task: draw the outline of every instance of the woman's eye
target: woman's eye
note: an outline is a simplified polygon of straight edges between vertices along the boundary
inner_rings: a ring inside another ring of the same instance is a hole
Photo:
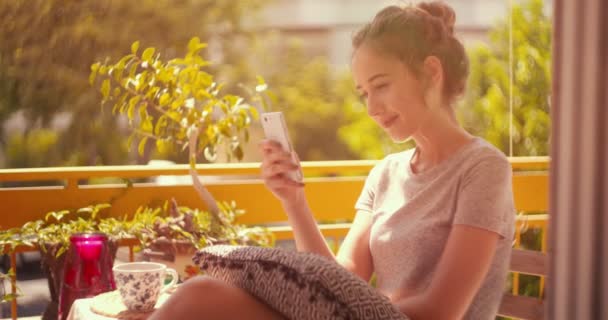
[[[386,83],[382,83],[384,84],[380,84],[374,87],[377,90],[379,90],[387,87],[389,85]]]

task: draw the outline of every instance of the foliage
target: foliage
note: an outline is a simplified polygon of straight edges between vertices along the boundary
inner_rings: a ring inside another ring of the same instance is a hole
[[[102,211],[110,207],[110,204],[97,204],[74,210],[53,211],[46,214],[44,219],[27,222],[22,227],[0,231],[0,248],[12,252],[19,246],[39,247],[43,251],[50,245],[57,245],[56,257],[61,256],[69,247],[69,239],[72,234],[87,232],[101,232],[107,235],[112,240],[116,241],[129,238],[138,238],[144,247],[152,241],[160,238],[189,240],[196,248],[211,244],[221,242],[268,246],[274,245],[271,234],[265,229],[261,228],[249,228],[236,223],[236,218],[245,212],[236,208],[234,203],[220,203],[221,212],[216,217],[207,212],[185,207],[178,207],[173,200],[170,207],[167,201],[163,207],[140,207],[129,220],[126,215],[122,220],[110,217],[102,217]]]
[[[57,257],[63,254],[69,248],[69,239],[72,234],[82,232],[91,232],[100,231],[106,233],[111,237],[117,239],[126,236],[126,232],[120,228],[120,222],[113,218],[99,219],[98,215],[102,210],[110,207],[110,204],[97,204],[74,210],[65,210],[48,212],[43,219],[27,222],[21,227],[0,231],[0,248],[8,248],[9,251],[13,251],[19,246],[39,246],[41,250],[46,250],[47,246],[44,244],[59,245],[56,255]]]
[[[326,59],[319,57],[310,60],[300,43],[292,38],[285,47],[268,54],[259,54],[267,59],[260,62],[264,67],[262,72],[273,88],[271,93],[272,105],[284,112],[295,149],[302,160],[323,160],[352,159],[353,155],[346,144],[342,141],[336,132],[339,126],[346,123],[344,109],[355,97],[351,80],[346,75],[334,73]],[[285,42],[285,39],[269,37],[265,44],[265,49],[272,48],[271,42]]]
[[[236,218],[245,212],[237,208],[235,203],[220,203],[221,214],[217,216],[213,215],[206,211],[180,206],[174,201],[166,202],[164,206],[154,208],[145,206],[138,208],[132,220],[128,222],[126,229],[131,231],[146,248],[153,242],[158,242],[178,240],[185,240],[199,249],[208,245],[223,243],[264,246],[274,246],[274,239],[271,233],[264,228],[254,227],[247,227],[236,223]]]
[[[244,157],[240,140],[248,141],[249,135],[248,128],[252,120],[258,120],[258,114],[256,108],[249,104],[241,97],[229,94],[219,96],[224,84],[218,84],[205,68],[212,64],[200,55],[200,51],[207,46],[196,36],[189,41],[187,53],[184,58],[178,58],[163,62],[153,46],[139,52],[139,41],[134,42],[131,47],[131,53],[123,57],[116,63],[98,62],[92,65],[89,81],[92,85],[96,83],[103,96],[103,104],[112,106],[112,114],[126,114],[130,126],[134,127],[134,131],[129,141],[135,137],[139,139],[138,152],[143,155],[148,139],[156,139],[156,146],[161,153],[171,152],[174,147],[189,148],[194,149],[193,155],[203,152],[206,159],[212,161],[216,160],[218,147],[223,141],[227,142],[228,157],[233,156],[240,160]],[[256,92],[265,91],[265,84],[260,77]],[[196,158],[190,157],[190,165],[196,164]],[[194,134],[197,139],[191,140]],[[191,141],[198,142],[191,145]]]
[[[515,4],[506,19],[498,22],[489,34],[490,42],[486,45],[482,44],[470,50],[471,72],[468,83],[468,90],[459,109],[459,117],[464,126],[471,132],[485,138],[508,154],[509,150],[509,110],[510,96],[509,69],[513,68],[513,96],[513,156],[524,156],[549,155],[550,118],[551,60],[551,20],[543,13],[543,0],[527,0],[520,4]],[[513,62],[509,62],[509,18],[513,21]]]
[[[10,293],[5,293],[4,282],[8,282],[12,279],[11,278],[15,276],[15,273],[13,269],[9,269],[7,273],[6,274],[1,272],[0,273],[0,303],[7,302],[11,301],[17,298],[21,295],[21,293],[18,288],[16,289],[18,289],[16,294]]]
[[[259,119],[257,109],[239,96],[229,94],[219,95],[224,85],[215,82],[213,76],[205,70],[211,63],[203,58],[199,52],[208,45],[201,43],[199,37],[193,37],[188,44],[188,51],[184,58],[177,58],[164,62],[153,47],[148,47],[139,54],[139,41],[134,42],[131,46],[131,52],[112,64],[106,59],[104,63],[97,62],[92,65],[89,81],[92,85],[98,87],[103,97],[102,106],[112,105],[112,115],[119,114],[126,115],[133,132],[127,144],[134,138],[138,138],[138,152],[144,154],[149,139],[156,139],[156,148],[163,153],[172,153],[175,147],[189,150],[190,174],[196,191],[212,214],[219,214],[220,209],[215,199],[199,180],[195,167],[198,155],[202,152],[207,160],[214,161],[218,153],[218,147],[225,142],[228,160],[233,156],[240,160],[244,157],[240,140],[248,141],[250,121]],[[263,79],[258,76],[258,84],[251,100],[265,102],[259,94],[268,88]]]
[[[248,53],[244,50],[253,37],[253,33],[241,27],[244,21],[255,22],[256,12],[267,0],[227,0],[223,1],[205,0],[177,1],[83,0],[77,2],[66,0],[32,0],[28,1],[0,1],[0,94],[0,122],[4,126],[9,119],[16,117],[25,122],[18,132],[24,134],[31,130],[54,130],[58,136],[57,143],[48,149],[34,151],[26,150],[28,155],[35,154],[44,162],[28,162],[32,156],[21,156],[19,161],[8,158],[8,163],[14,167],[73,165],[129,164],[129,151],[120,140],[126,135],[120,119],[101,113],[97,105],[98,97],[87,85],[90,63],[107,57],[119,57],[135,38],[154,46],[167,57],[174,57],[183,53],[182,44],[187,42],[193,32],[206,42],[211,44],[216,64],[208,67],[219,77],[229,83],[252,81],[254,78],[247,61]],[[0,135],[0,150],[5,150],[6,139]],[[239,92],[237,86],[227,86],[227,92]],[[141,163],[148,160],[141,156],[137,161]]]
[[[122,239],[137,238],[143,247],[149,247],[155,242],[166,240],[180,241],[189,244],[198,249],[209,245],[223,243],[264,246],[274,246],[274,236],[264,227],[248,227],[236,223],[236,217],[244,213],[243,210],[237,209],[234,203],[220,203],[220,212],[215,215],[208,212],[178,206],[173,199],[170,206],[167,201],[163,207],[140,207],[130,220],[126,216],[122,219],[102,217],[102,210],[109,208],[109,204],[92,205],[76,210],[65,210],[48,212],[43,219],[28,222],[21,227],[7,230],[0,230],[0,250],[11,253],[19,246],[36,247],[54,257],[58,262],[69,248],[71,234],[86,232],[101,232],[107,235],[110,240],[117,242]],[[11,293],[2,295],[0,302],[9,301],[17,297]],[[8,274],[0,274],[0,286],[4,279],[9,279],[15,272],[10,269]]]

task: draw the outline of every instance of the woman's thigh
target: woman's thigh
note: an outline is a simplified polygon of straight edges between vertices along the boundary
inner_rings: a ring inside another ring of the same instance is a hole
[[[207,277],[197,277],[187,281],[179,287],[163,305],[160,309],[155,312],[149,319],[151,320],[164,319],[237,319],[284,319],[280,314],[248,293],[244,290],[221,281]]]

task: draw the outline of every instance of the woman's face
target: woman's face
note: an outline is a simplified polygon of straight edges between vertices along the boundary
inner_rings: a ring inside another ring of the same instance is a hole
[[[352,62],[352,68],[356,87],[362,99],[366,104],[368,113],[389,135],[395,141],[400,142],[408,139],[418,130],[428,111],[425,104],[422,84],[407,67],[397,58],[390,55],[383,55],[366,45],[362,45],[355,52]]]

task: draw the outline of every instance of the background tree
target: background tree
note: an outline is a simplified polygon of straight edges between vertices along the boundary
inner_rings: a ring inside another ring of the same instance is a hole
[[[271,106],[274,110],[284,112],[294,147],[302,161],[352,159],[356,156],[338,134],[338,128],[347,123],[347,115],[344,109],[356,99],[351,78],[348,74],[335,72],[324,57],[309,58],[298,39],[290,39],[284,48],[278,48],[273,55],[259,54],[267,59],[260,62],[265,67],[260,70],[270,85],[272,101]]]
[[[8,159],[4,164],[17,167],[66,165],[126,164],[129,153],[127,146],[123,143],[128,135],[120,122],[110,115],[101,112],[96,94],[87,82],[92,62],[110,57],[117,58],[136,38],[159,49],[163,56],[171,58],[185,53],[182,45],[193,35],[210,44],[211,60],[219,62],[210,68],[224,83],[237,83],[253,74],[248,68],[245,48],[253,35],[242,28],[243,21],[250,21],[265,0],[178,0],[174,1],[84,0],[75,2],[67,0],[31,0],[27,1],[0,1],[0,8],[0,114],[0,123],[5,124],[8,119],[21,119],[23,123],[0,138],[1,149],[5,150],[9,141],[33,139],[30,135],[57,134],[54,144],[47,149],[26,151],[22,148],[4,154],[6,158],[17,152],[22,160]],[[22,152],[34,152],[42,161],[28,162],[29,156]],[[237,86],[225,90],[237,91]]]
[[[513,156],[549,155],[551,67],[551,21],[544,13],[543,0],[528,0],[514,6],[510,13],[513,24],[513,58],[511,64],[509,57],[509,17],[501,21],[490,31],[488,44],[481,44],[470,50],[471,72],[468,84],[467,94],[462,101],[459,114],[462,123],[471,133],[484,137],[509,155],[509,111],[510,95],[509,68],[513,68]]]

